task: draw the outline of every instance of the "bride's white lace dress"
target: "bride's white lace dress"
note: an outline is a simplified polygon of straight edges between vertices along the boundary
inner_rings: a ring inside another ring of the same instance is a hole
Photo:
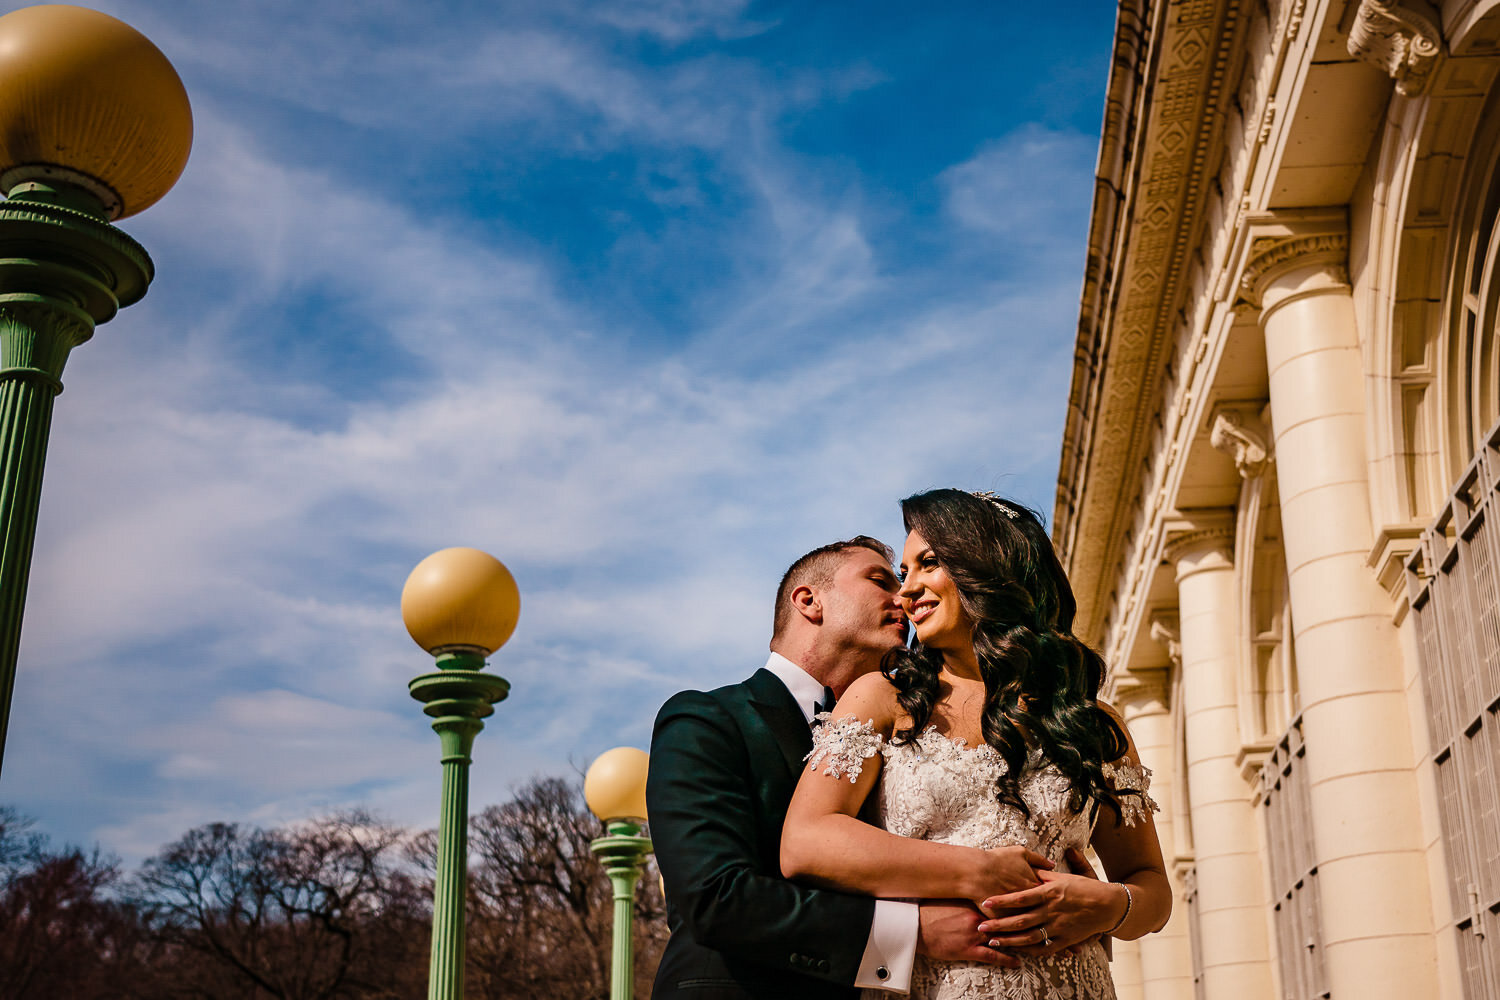
[[[1067,871],[1063,856],[1068,846],[1083,850],[1090,840],[1092,825],[1087,810],[1072,809],[1072,782],[1034,750],[1019,780],[1019,792],[1031,815],[996,800],[996,780],[1007,766],[997,751],[984,743],[974,748],[944,736],[931,725],[912,743],[888,742],[868,724],[847,718],[825,722],[816,730],[808,764],[826,774],[854,779],[867,759],[881,753],[884,767],[875,794],[877,821],[882,828],[907,837],[980,848],[1021,845],[1049,858],[1060,871]],[[1019,1000],[1114,1000],[1115,994],[1103,945],[1096,940],[1070,952],[1040,959],[1024,957],[1016,970],[980,964],[931,961],[917,955],[911,983],[911,1000],[973,1000],[980,997]],[[1140,795],[1121,795],[1123,820],[1131,826],[1157,807],[1146,793],[1150,770],[1124,762],[1104,765],[1105,777],[1115,789],[1140,791]],[[889,993],[866,990],[866,1000],[888,1000]]]

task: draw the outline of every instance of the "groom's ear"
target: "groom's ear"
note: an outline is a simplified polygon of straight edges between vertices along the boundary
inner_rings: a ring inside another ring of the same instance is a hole
[[[823,617],[823,611],[820,599],[816,592],[810,586],[802,585],[793,589],[788,598],[796,612],[806,620],[814,624],[821,624]]]

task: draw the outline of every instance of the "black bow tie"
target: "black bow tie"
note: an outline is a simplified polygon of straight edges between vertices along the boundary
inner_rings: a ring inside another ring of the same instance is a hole
[[[831,712],[835,704],[836,700],[833,691],[826,685],[823,689],[823,695],[821,700],[814,703],[813,707],[815,716],[820,713]]]

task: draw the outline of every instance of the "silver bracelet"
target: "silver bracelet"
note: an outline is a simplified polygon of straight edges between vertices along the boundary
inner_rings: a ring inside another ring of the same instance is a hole
[[[1125,910],[1116,924],[1105,933],[1112,936],[1123,924],[1128,917],[1133,904],[1133,898],[1129,885],[1123,882],[1117,883],[1126,891],[1127,904]]]

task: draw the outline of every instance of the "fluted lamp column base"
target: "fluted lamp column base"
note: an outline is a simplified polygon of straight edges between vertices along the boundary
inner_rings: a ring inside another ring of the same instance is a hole
[[[608,821],[608,835],[591,841],[590,848],[598,857],[613,886],[614,923],[611,974],[611,1000],[632,1000],[633,980],[633,921],[635,892],[647,858],[653,851],[651,839],[639,834],[640,826],[627,820]]]
[[[139,244],[107,222],[103,204],[88,192],[65,185],[30,181],[12,187],[0,209],[0,763],[3,759],[54,399],[62,390],[61,374],[72,349],[91,338],[95,327],[144,295],[154,273],[150,258]]]
[[[467,652],[449,652],[438,657],[438,671],[415,677],[408,685],[413,697],[424,703],[424,712],[433,718],[432,728],[441,736],[443,780],[433,918],[428,1000],[462,1000],[464,995],[465,935],[465,899],[467,880],[467,826],[469,769],[473,742],[496,703],[508,697],[509,683],[498,675],[484,671],[484,656]]]

